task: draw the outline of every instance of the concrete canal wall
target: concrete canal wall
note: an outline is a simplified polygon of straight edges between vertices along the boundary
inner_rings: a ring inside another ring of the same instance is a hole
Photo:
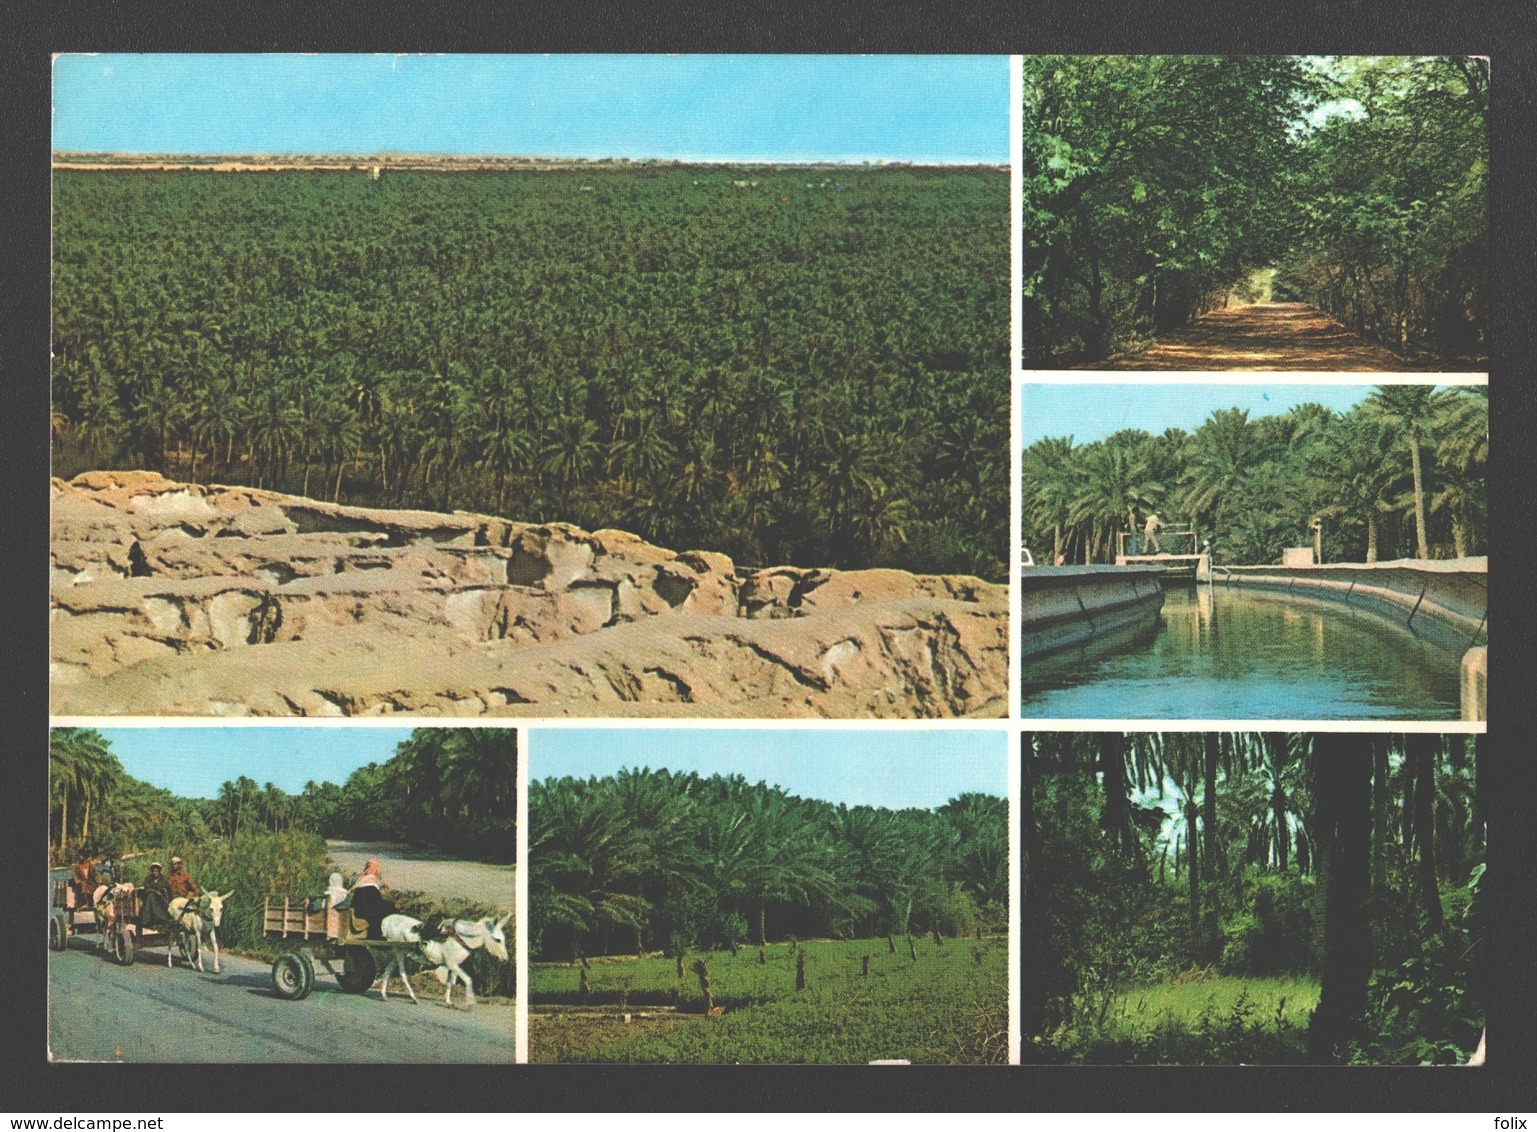
[[[1430,622],[1463,641],[1466,647],[1461,660],[1462,684],[1462,719],[1477,721],[1487,718],[1487,557],[1448,560],[1397,560],[1372,564],[1336,564],[1288,566],[1212,567],[1212,580],[1218,585],[1239,585],[1310,598],[1329,600],[1392,620],[1411,629]]]
[[[1115,566],[1088,566],[1038,567],[1021,571],[1022,657],[1028,659],[1145,622],[1151,622],[1163,605],[1163,567]]]

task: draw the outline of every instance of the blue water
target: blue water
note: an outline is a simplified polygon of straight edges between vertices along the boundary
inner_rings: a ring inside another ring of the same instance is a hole
[[[1170,586],[1163,609],[1153,627],[1118,639],[1058,653],[1023,664],[1022,711],[1025,718],[1372,720],[1459,720],[1459,662],[1468,641],[1422,626],[1418,632],[1336,603],[1301,601],[1280,595],[1223,586]]]

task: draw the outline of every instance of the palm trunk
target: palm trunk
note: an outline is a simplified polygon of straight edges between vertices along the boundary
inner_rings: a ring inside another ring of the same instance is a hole
[[[1190,935],[1192,950],[1196,948],[1200,939],[1199,858],[1197,847],[1198,839],[1196,835],[1197,809],[1192,789],[1187,791],[1185,812],[1187,831],[1186,845],[1187,857],[1186,861],[1189,903]],[[1186,786],[1193,787],[1193,783],[1187,779]]]
[[[1417,434],[1411,432],[1411,456],[1414,490],[1415,512],[1417,543],[1417,554],[1420,559],[1429,559],[1429,551],[1426,532],[1427,527],[1419,439]]]
[[[1435,747],[1438,740],[1432,735],[1414,734],[1406,737],[1406,757],[1411,757],[1416,761],[1415,838],[1418,848],[1418,879],[1423,906],[1427,917],[1427,930],[1433,935],[1440,933],[1445,924],[1437,885],[1434,829],[1435,777]]]
[[[1032,733],[1022,735],[1022,761],[1020,795],[1022,860],[1020,925],[1021,940],[1020,1026],[1022,1034],[1034,1036],[1041,1033],[1045,1025],[1046,1009],[1043,959],[1037,918],[1040,842],[1034,807],[1035,758]]]
[[[1366,909],[1369,880],[1371,810],[1370,781],[1373,756],[1360,737],[1334,733],[1316,735],[1314,749],[1316,834],[1322,841],[1320,860],[1323,935],[1323,965],[1319,1003],[1310,1020],[1308,1042],[1310,1055],[1319,1063],[1336,1061],[1339,1047],[1358,1032],[1366,1004],[1366,991],[1371,968],[1370,932]]]
[[[1271,803],[1274,822],[1278,870],[1284,873],[1288,866],[1289,830],[1286,818],[1287,798],[1281,779],[1287,760],[1287,739],[1285,733],[1270,733],[1265,738],[1272,751],[1273,781]]]
[[[1385,898],[1387,886],[1387,847],[1391,838],[1391,799],[1389,781],[1388,745],[1384,736],[1373,736],[1373,767],[1374,835],[1371,885],[1373,893],[1379,900]]]
[[[1366,556],[1366,564],[1374,564],[1378,558],[1379,527],[1375,515],[1367,515],[1367,526],[1368,540]]]

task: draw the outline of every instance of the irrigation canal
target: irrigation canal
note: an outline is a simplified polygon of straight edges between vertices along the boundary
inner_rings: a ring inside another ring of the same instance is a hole
[[[1468,641],[1427,622],[1410,628],[1336,602],[1314,601],[1240,587],[1167,584],[1162,610],[1126,630],[1024,662],[1021,711],[1026,718],[1370,720],[1456,720],[1460,718],[1460,659]]]

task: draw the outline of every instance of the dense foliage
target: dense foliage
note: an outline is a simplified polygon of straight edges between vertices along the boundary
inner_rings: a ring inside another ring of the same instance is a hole
[[[344,784],[308,782],[301,793],[292,795],[271,783],[260,784],[245,775],[224,783],[212,799],[183,798],[127,775],[104,737],[94,729],[58,728],[50,733],[50,853],[61,861],[82,844],[104,855],[170,845],[187,848],[259,832],[307,831],[321,836],[404,841],[504,862],[516,859],[517,731],[489,728],[417,729],[384,764],[370,763],[353,772]]]
[[[937,930],[945,936],[1006,929],[1008,893],[1008,808],[1006,800],[983,794],[963,794],[935,810],[890,810],[805,799],[745,778],[639,769],[603,779],[547,779],[530,785],[530,950],[532,955],[563,959],[574,955],[729,947],[786,936],[852,938]]]
[[[472,509],[521,519],[629,529],[661,545],[722,550],[745,564],[884,565],[1003,578],[1008,528],[1008,175],[998,168],[594,166],[489,173],[387,172],[377,183],[358,173],[57,172],[55,176],[53,382],[56,472],[135,465],[196,481],[243,483],[353,503]]]
[[[150,860],[167,861],[172,854],[183,856],[185,867],[205,891],[234,893],[225,908],[220,930],[221,945],[251,950],[268,946],[263,935],[263,910],[266,897],[293,898],[325,890],[330,869],[325,839],[312,832],[296,829],[275,831],[257,827],[235,838],[204,842],[170,840],[162,844],[142,846],[143,854],[119,864],[116,879],[141,886],[147,875]]]
[[[1193,526],[1200,540],[1211,539],[1216,562],[1259,565],[1279,560],[1281,548],[1310,544],[1313,519],[1322,520],[1324,562],[1459,556],[1487,553],[1488,387],[1456,387],[1437,391],[1425,385],[1383,386],[1344,415],[1315,404],[1302,404],[1283,414],[1250,419],[1246,409],[1216,410],[1193,434],[1174,427],[1156,435],[1135,428],[1120,431],[1101,441],[1075,446],[1070,437],[1041,439],[1024,451],[1022,485],[1025,543],[1044,561],[1114,561],[1120,532],[1140,532],[1146,515],[1156,510],[1169,527]]]
[[[1057,734],[1025,736],[1023,783],[1022,1023],[1028,1060],[1222,1062],[1352,1060],[1377,1063],[1464,1062],[1479,1042],[1483,1014],[1481,882],[1484,840],[1471,736],[1326,736],[1271,734]],[[1356,773],[1362,804],[1354,814],[1341,812],[1334,775]],[[1362,963],[1354,975],[1342,970],[1342,946],[1358,937]],[[1338,851],[1348,841],[1361,847],[1358,884]]]
[[[1353,329],[1406,356],[1429,355],[1450,368],[1479,368],[1486,355],[1488,244],[1488,83],[1485,63],[1466,57],[1341,57],[1026,56],[1024,62],[1024,364],[1031,369],[1092,362],[1135,346],[1213,307],[1267,298],[1307,300],[1333,313]]]
[[[705,1018],[697,973],[678,975],[676,963],[664,957],[597,960],[587,966],[538,964],[531,969],[531,999],[536,1002],[588,1003],[623,1007],[662,1003],[677,1005],[678,1016],[625,1023],[615,1014],[534,1014],[530,1020],[530,1057],[535,1061],[710,1063],[864,1063],[878,1059],[908,1059],[915,1063],[1004,1064],[1008,1057],[1007,939],[992,937],[939,943],[927,939],[891,950],[884,941],[810,941],[708,956],[707,969],[713,1001],[725,1009],[722,1017]],[[588,994],[579,991],[583,969],[588,976]],[[806,984],[797,990],[797,964]]]

